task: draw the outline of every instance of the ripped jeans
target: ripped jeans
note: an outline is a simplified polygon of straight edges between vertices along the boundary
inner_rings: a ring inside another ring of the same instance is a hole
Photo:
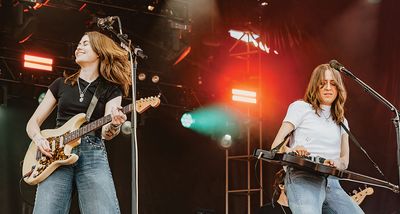
[[[360,214],[364,213],[362,210],[341,187],[338,179],[329,175],[328,177],[288,167],[286,171],[286,175],[284,180],[285,184],[285,189],[288,199],[289,206],[293,214],[319,214],[323,213],[336,214]]]
[[[81,214],[116,213],[120,213],[118,201],[108,161],[104,143],[99,137],[91,136],[85,136],[81,138],[81,144],[73,149],[73,153],[77,154],[79,158],[77,162],[71,165],[62,166],[57,169],[45,180],[38,184],[35,201],[34,209],[33,213],[38,214],[65,214],[69,213],[72,192],[75,184],[77,189],[79,206]]]

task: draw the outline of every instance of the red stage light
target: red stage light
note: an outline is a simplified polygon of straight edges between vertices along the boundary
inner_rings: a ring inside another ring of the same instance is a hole
[[[232,100],[234,101],[250,103],[256,104],[257,102],[257,93],[254,91],[250,91],[246,90],[238,89],[233,88],[232,91]]]
[[[184,49],[180,56],[179,56],[173,65],[176,65],[180,62],[189,54],[191,50],[191,46],[189,46],[185,49]]]
[[[29,68],[37,69],[42,70],[52,71],[52,69],[53,59],[49,58],[40,57],[26,54],[24,56],[24,67]]]

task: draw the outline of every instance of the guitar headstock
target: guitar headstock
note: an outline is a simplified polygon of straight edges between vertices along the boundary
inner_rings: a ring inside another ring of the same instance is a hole
[[[148,109],[150,106],[155,108],[159,106],[161,102],[160,99],[161,94],[160,94],[156,96],[146,97],[148,98],[142,98],[136,101],[136,109],[138,113],[141,113]]]
[[[354,190],[353,193],[355,195],[351,196],[354,201],[359,205],[365,198],[367,195],[371,195],[375,192],[374,191],[372,187],[367,187],[363,190],[360,189],[360,190],[358,193],[357,190]]]

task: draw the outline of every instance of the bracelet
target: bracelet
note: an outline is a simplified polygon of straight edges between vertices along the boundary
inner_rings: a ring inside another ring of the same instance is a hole
[[[110,122],[111,128],[115,130],[120,128],[122,124],[116,125],[115,125],[111,123]]]

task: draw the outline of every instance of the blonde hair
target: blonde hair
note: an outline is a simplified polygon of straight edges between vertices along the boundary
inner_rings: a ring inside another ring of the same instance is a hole
[[[93,50],[99,57],[99,72],[102,77],[106,80],[115,84],[119,85],[125,96],[129,95],[129,88],[131,84],[131,76],[130,67],[128,59],[128,53],[117,45],[114,41],[107,36],[101,33],[94,31],[84,33],[89,37],[90,44]],[[77,70],[79,71],[71,75],[64,74],[66,78],[65,82],[70,81],[74,86],[79,76],[81,70]]]
[[[318,111],[322,110],[320,106],[321,100],[319,89],[323,83],[326,69],[332,71],[334,83],[335,82],[338,93],[337,97],[335,99],[332,104],[331,111],[332,119],[338,124],[344,121],[344,105],[346,101],[347,97],[347,93],[342,79],[340,73],[336,70],[329,66],[329,64],[321,64],[315,68],[312,74],[304,97],[304,101],[311,104],[317,115],[319,115]]]

